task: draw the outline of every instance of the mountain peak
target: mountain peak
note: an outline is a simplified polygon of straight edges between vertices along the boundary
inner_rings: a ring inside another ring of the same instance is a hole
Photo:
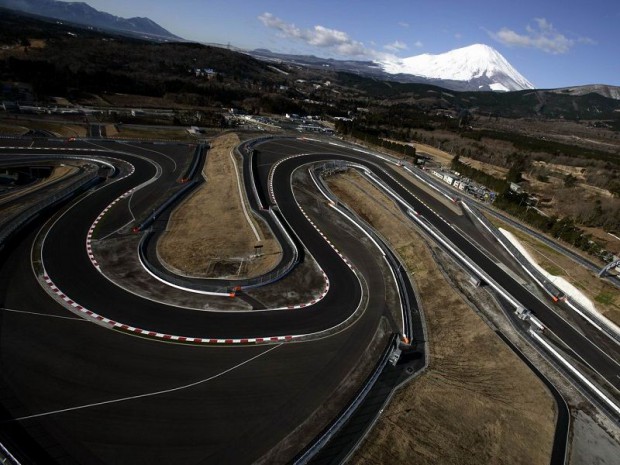
[[[44,17],[57,19],[83,25],[138,35],[158,39],[173,40],[180,39],[148,18],[133,18],[127,19],[115,16],[98,10],[83,2],[70,2],[54,0],[0,0],[0,7]]]
[[[467,46],[455,50],[470,50],[478,52],[494,53],[498,53],[494,48],[488,45],[480,43],[478,43]]]
[[[535,87],[524,77],[495,49],[485,44],[475,44],[435,55],[431,54],[424,54],[401,59],[383,61],[378,64],[389,74],[408,74],[433,79],[460,81],[467,81],[478,85],[480,89],[487,89],[501,91],[521,90]]]

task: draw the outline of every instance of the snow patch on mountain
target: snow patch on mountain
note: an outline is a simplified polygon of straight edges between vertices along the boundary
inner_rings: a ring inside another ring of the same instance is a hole
[[[502,91],[506,92],[510,90],[502,84],[500,83],[493,83],[488,86],[494,91]]]
[[[474,82],[481,88],[487,87],[492,90],[501,91],[509,91],[529,89],[534,89],[533,84],[520,74],[501,54],[491,47],[481,44],[475,44],[470,46],[453,50],[439,55],[425,54],[399,59],[393,59],[377,62],[386,73],[393,74],[407,74],[432,79]]]

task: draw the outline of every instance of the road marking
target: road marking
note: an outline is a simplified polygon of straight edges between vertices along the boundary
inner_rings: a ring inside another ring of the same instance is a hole
[[[26,314],[46,317],[64,319],[77,321],[90,322],[82,318],[76,317],[70,317],[55,315],[41,313],[22,310],[12,309],[7,308],[3,307],[0,307],[0,310],[8,312]]]
[[[220,377],[241,367],[269,353],[282,345],[282,342],[238,364],[219,373],[204,379],[188,384],[164,390],[147,393],[99,402],[61,409],[25,416],[15,418],[9,421],[20,421],[47,416],[73,411],[86,409],[88,408],[117,403],[165,394],[188,389],[208,382]]]
[[[174,169],[171,171],[174,172],[177,170],[177,164],[175,160],[173,158],[162,152],[143,147],[127,143],[128,142],[118,142],[122,145],[124,145],[142,150],[149,151],[163,156],[168,159],[174,164]]]
[[[130,190],[131,194],[129,197],[128,204],[128,210],[132,218],[132,219],[125,224],[120,227],[116,230],[101,238],[97,239],[98,242],[102,241],[115,234],[134,223],[136,220],[136,218],[131,208],[131,202],[136,191],[135,189]]]

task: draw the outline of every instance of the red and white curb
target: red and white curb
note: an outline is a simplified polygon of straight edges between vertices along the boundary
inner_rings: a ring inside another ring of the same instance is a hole
[[[101,273],[101,267],[96,258],[93,252],[92,246],[93,236],[96,227],[105,215],[115,204],[131,195],[137,188],[132,188],[117,198],[104,209],[96,218],[89,228],[86,239],[86,248],[87,254],[91,262],[96,269]],[[124,179],[132,175],[135,171],[135,167],[132,163],[124,162],[129,164],[130,168],[127,174],[119,179],[120,180]]]
[[[325,272],[321,272],[323,277],[325,286],[321,294],[314,299],[306,303],[298,304],[294,305],[290,305],[283,308],[292,309],[298,309],[303,308],[314,305],[322,300],[326,296],[329,291],[330,287],[330,282],[328,277]]]
[[[303,336],[295,335],[245,338],[200,338],[168,334],[134,327],[126,324],[109,319],[90,310],[77,303],[57,287],[44,269],[43,278],[49,290],[66,304],[76,313],[86,319],[92,321],[110,329],[114,329],[148,338],[165,341],[203,345],[250,344],[279,343],[292,341]],[[89,258],[94,267],[101,273],[101,268],[93,253],[92,245],[94,230],[102,219],[115,204],[131,195],[137,188],[133,188],[117,198],[106,207],[97,217],[90,227],[86,239],[86,250]],[[135,172],[135,167],[130,164],[131,169],[123,178],[129,176]],[[323,297],[329,288],[329,284],[327,280],[327,285]],[[326,280],[328,276],[324,275]]]
[[[339,256],[349,268],[353,271],[355,271],[355,269],[351,262],[343,255],[329,239],[320,229],[310,218],[301,206],[298,203],[298,206],[302,212],[304,216],[308,221],[323,238],[328,244]]]
[[[273,182],[274,174],[278,166],[282,163],[288,160],[304,156],[304,154],[298,154],[296,155],[289,156],[280,160],[273,165],[270,170],[268,178],[268,185],[269,195],[273,203],[277,204],[274,193],[273,186]]]
[[[126,192],[117,198],[111,203],[99,214],[95,220],[91,225],[88,231],[86,239],[86,248],[87,254],[91,262],[96,269],[101,273],[101,268],[94,255],[92,247],[92,243],[94,231],[96,227],[105,215],[115,204],[124,199],[128,197],[134,192],[135,188],[133,188]],[[130,174],[134,172],[132,171]]]
[[[182,336],[169,334],[138,328],[121,323],[102,316],[80,305],[65,294],[57,287],[45,271],[43,277],[50,291],[58,297],[70,307],[76,313],[88,320],[92,321],[110,329],[114,329],[152,339],[166,341],[204,345],[254,344],[290,342],[303,336],[301,335],[295,335],[264,337],[244,338],[203,338]]]
[[[354,270],[353,265],[349,261],[334,245],[327,237],[310,218],[302,207],[296,202],[298,207],[301,211],[304,216],[308,221],[315,229],[325,240],[330,246],[341,258],[350,269]],[[273,189],[273,179],[275,171],[280,164],[290,159],[296,158],[304,156],[303,154],[299,154],[284,158],[278,161],[270,170],[268,183],[269,191],[270,196],[274,203],[277,203],[275,197]]]

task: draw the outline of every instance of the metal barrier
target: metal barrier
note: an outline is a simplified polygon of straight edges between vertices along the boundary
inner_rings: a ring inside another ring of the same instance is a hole
[[[150,215],[138,225],[137,230],[142,231],[148,229],[157,218],[167,209],[199,185],[202,181],[193,180],[186,185],[182,188],[173,194],[158,207],[154,210],[152,214]]]
[[[389,242],[380,232],[366,224],[366,222],[360,219],[357,214],[341,203],[326,184],[322,176],[316,172],[324,172],[329,174],[351,168],[359,169],[360,165],[342,161],[324,163],[309,171],[313,180],[323,195],[331,201],[341,212],[347,216],[366,232],[370,237],[374,236],[377,240],[373,240],[381,250],[386,260],[389,267],[393,270],[401,302],[403,318],[404,334],[413,343],[417,342],[414,337],[415,333],[411,319],[411,302],[410,295],[408,291],[413,292],[410,287],[406,270],[397,254],[388,246]]]
[[[6,241],[14,234],[31,221],[44,210],[68,198],[73,195],[78,191],[87,189],[101,180],[97,173],[91,170],[82,174],[78,180],[69,186],[62,190],[27,209],[0,227],[0,251],[4,248]]]
[[[2,463],[2,465],[21,465],[21,463],[1,442],[0,445],[0,463]]]
[[[465,211],[470,213],[473,217],[479,221],[517,261],[522,268],[531,276],[552,296],[554,301],[565,300],[567,304],[609,336],[616,341],[620,341],[620,336],[616,330],[610,326],[610,322],[600,315],[585,308],[576,301],[572,300],[568,301],[564,292],[551,283],[546,276],[527,259],[489,220],[475,207],[466,202],[462,202]],[[599,324],[593,323],[594,318]]]
[[[465,210],[473,215],[475,219],[482,223],[485,227],[518,262],[526,270],[537,279],[546,291],[551,294],[555,301],[565,298],[565,294],[557,287],[547,280],[549,279],[526,259],[524,255],[483,215],[476,208],[465,201],[461,203],[466,207]]]
[[[293,461],[294,465],[305,465],[317,454],[334,435],[348,420],[364,400],[386,366],[390,356],[396,344],[397,337],[396,334],[392,334],[377,365],[355,397],[329,426],[297,457]]]
[[[197,146],[195,150],[193,159],[186,172],[182,179],[183,183],[193,179],[197,173],[197,170],[201,163],[204,157],[205,151],[210,147],[206,144],[202,143]]]

